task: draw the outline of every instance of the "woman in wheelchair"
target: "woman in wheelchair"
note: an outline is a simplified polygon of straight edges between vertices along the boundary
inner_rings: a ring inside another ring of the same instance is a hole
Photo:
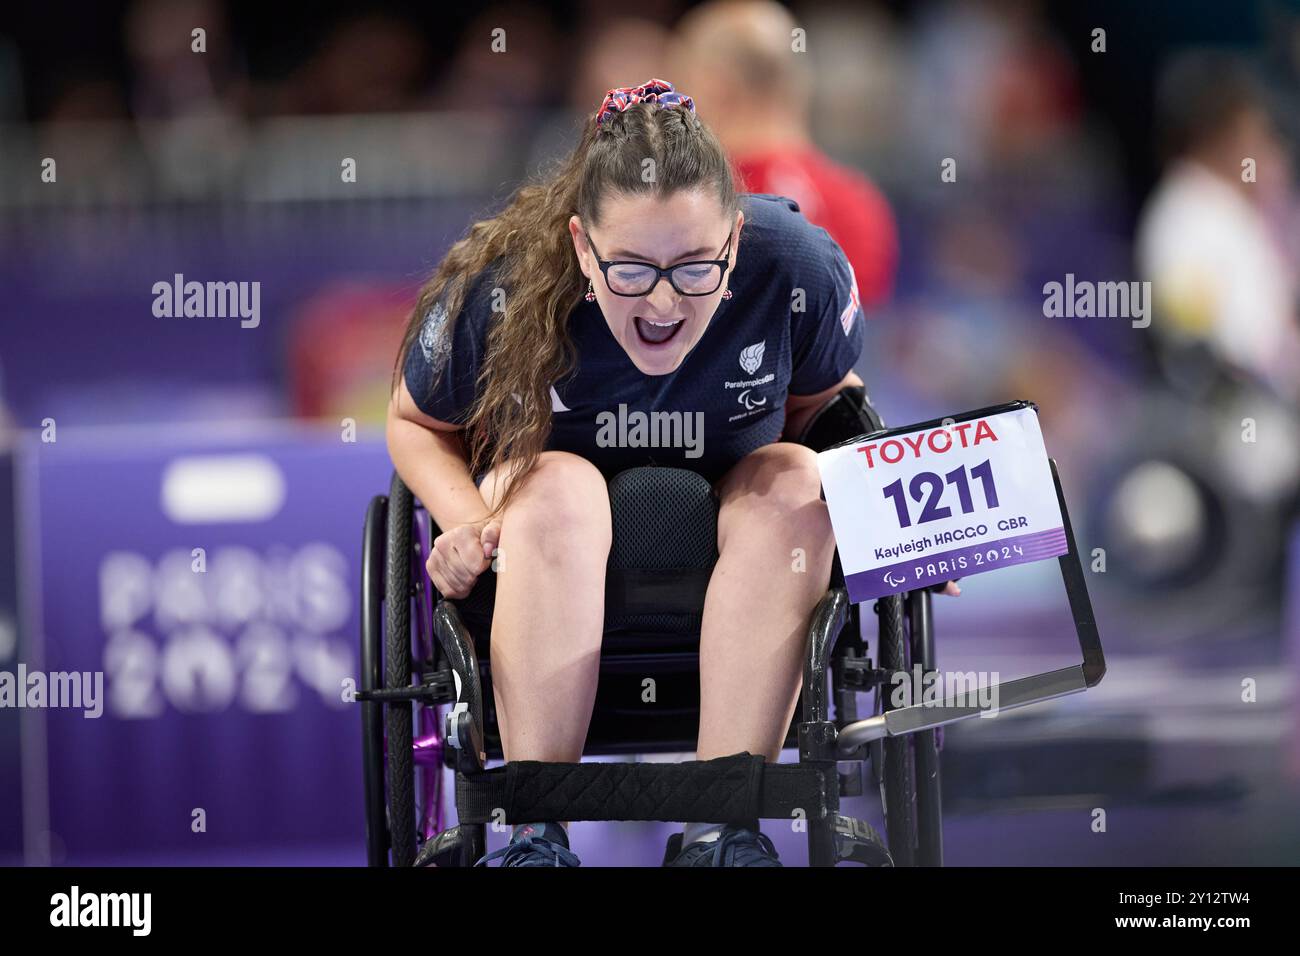
[[[718,561],[709,583],[701,627],[699,760],[747,751],[776,761],[798,700],[807,623],[831,576],[834,542],[813,450],[792,442],[811,413],[847,385],[862,384],[852,369],[863,347],[863,325],[852,270],[837,244],[782,197],[736,194],[728,158],[685,94],[656,80],[608,93],[571,157],[546,179],[520,188],[500,214],[477,223],[453,246],[422,292],[402,344],[386,435],[396,469],[441,527],[426,568],[444,597],[463,598],[498,556],[491,661],[498,722],[506,760],[579,761],[595,697],[603,625],[604,575],[612,538],[606,480],[628,467],[657,463],[694,470],[713,483],[719,500]],[[780,866],[777,854],[755,819],[749,825],[691,824],[669,842],[667,865]],[[501,865],[578,865],[562,822],[516,826]]]

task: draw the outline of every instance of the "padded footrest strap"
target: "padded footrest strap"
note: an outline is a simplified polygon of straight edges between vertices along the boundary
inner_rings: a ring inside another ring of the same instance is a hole
[[[457,813],[460,823],[621,820],[728,823],[763,818],[790,818],[798,811],[807,819],[823,819],[827,814],[824,772],[814,767],[765,763],[763,756],[742,753],[712,760],[671,763],[562,763],[518,761],[474,775],[457,774]]]

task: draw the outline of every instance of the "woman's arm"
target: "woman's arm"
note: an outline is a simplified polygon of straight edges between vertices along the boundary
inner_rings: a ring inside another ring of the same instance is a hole
[[[403,379],[395,391],[388,409],[386,432],[388,448],[395,467],[402,479],[430,513],[439,527],[445,530],[486,520],[489,510],[471,475],[459,427],[428,416],[418,409]]]
[[[851,369],[843,380],[834,386],[817,394],[804,396],[788,395],[785,404],[786,418],[782,436],[783,440],[796,441],[813,414],[845,387],[864,385],[863,380]]]

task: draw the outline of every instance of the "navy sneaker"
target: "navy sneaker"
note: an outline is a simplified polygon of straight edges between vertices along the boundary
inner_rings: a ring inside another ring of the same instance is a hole
[[[527,824],[516,827],[508,845],[481,858],[474,866],[486,866],[490,861],[501,858],[500,866],[507,867],[523,866],[574,867],[580,866],[579,858],[569,850],[564,829],[557,824]]]
[[[670,867],[694,867],[698,866],[731,867],[782,867],[777,852],[771,840],[759,830],[727,824],[716,841],[698,841],[682,847],[683,833],[673,834],[668,841],[663,866]]]

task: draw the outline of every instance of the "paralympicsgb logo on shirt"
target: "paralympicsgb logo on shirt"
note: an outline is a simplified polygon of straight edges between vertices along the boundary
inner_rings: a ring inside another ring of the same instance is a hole
[[[775,380],[775,373],[770,372],[765,375],[737,382],[727,381],[723,383],[726,390],[741,389],[736,401],[743,407],[744,411],[728,418],[729,422],[767,410],[768,399],[754,394],[756,389]],[[760,369],[764,357],[766,340],[743,347],[738,359],[741,368],[748,375],[752,375]]]
[[[745,374],[753,374],[761,366],[765,349],[765,340],[745,347],[741,351],[739,357],[739,363]]]
[[[764,357],[766,341],[764,340],[744,347],[739,354],[739,363],[743,371],[748,375],[752,375],[760,369]],[[775,380],[775,373],[769,371],[766,375],[741,381],[725,381],[723,386],[727,389],[748,389],[758,387],[769,383]]]

